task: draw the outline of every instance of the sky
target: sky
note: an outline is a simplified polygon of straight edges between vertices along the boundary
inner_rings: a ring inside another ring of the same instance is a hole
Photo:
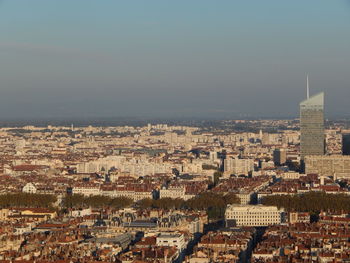
[[[306,97],[306,74],[309,73],[311,94],[324,91],[326,99],[326,116],[330,118],[340,116],[350,117],[350,0],[173,0],[9,0],[0,1],[0,119],[136,117],[159,118],[193,118],[298,117],[299,103]]]

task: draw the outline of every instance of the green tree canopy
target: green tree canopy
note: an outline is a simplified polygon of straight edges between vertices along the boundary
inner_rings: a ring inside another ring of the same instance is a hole
[[[40,194],[20,193],[16,193],[12,194],[6,194],[0,195],[0,207],[2,208],[15,207],[27,207],[38,208],[36,207],[47,208],[52,207],[53,205],[57,200],[55,196],[54,195],[44,194]]]
[[[310,192],[300,195],[283,195],[267,196],[262,199],[262,204],[267,205],[271,205],[284,208],[288,211],[296,211],[303,212],[318,213],[321,211],[343,212],[350,213],[350,196],[343,194],[327,194],[323,192]]]
[[[133,200],[129,198],[123,197],[109,198],[111,197],[103,196],[99,195],[86,197],[82,195],[74,194],[72,195],[66,195],[63,200],[63,206],[66,208],[74,208],[91,207],[96,208],[111,207],[119,209],[130,206],[132,203],[133,205]]]

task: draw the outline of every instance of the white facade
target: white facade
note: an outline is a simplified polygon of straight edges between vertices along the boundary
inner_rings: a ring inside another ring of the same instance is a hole
[[[325,156],[317,156],[305,156],[305,164],[306,174],[317,174],[321,176],[333,176],[334,179],[349,179],[350,175],[350,156],[337,155]]]
[[[153,197],[153,192],[151,191],[138,191],[123,189],[124,190],[119,190],[113,189],[115,190],[107,191],[105,190],[101,191],[101,195],[108,196],[112,198],[119,197],[124,197],[129,198],[136,202],[137,201],[144,199],[152,199]]]
[[[301,174],[297,172],[289,171],[290,172],[286,172],[280,175],[281,177],[281,178],[289,180],[287,179],[298,179],[302,176],[305,176],[305,174]]]
[[[80,194],[86,196],[100,195],[101,194],[99,186],[75,186],[77,187],[73,187],[72,192],[74,194]]]
[[[157,237],[156,241],[156,245],[159,246],[171,247],[175,247],[180,251],[184,250],[186,248],[186,244],[185,239],[183,234],[173,233],[162,233]]]
[[[153,193],[149,191],[135,191],[132,196],[130,196],[128,197],[132,199],[136,202],[137,201],[139,201],[143,199],[152,199],[153,197]]]
[[[36,193],[37,191],[36,187],[31,183],[28,183],[23,187],[22,192],[25,193]]]
[[[209,153],[209,159],[213,162],[217,161],[218,157],[218,153],[217,152],[213,152],[213,151]]]
[[[15,236],[16,235],[21,235],[25,233],[30,233],[32,229],[31,225],[29,224],[23,224],[16,226],[14,229]]]
[[[224,159],[224,171],[227,173],[236,174],[234,175],[239,175],[244,174],[242,175],[247,175],[254,170],[254,160],[252,159],[242,159],[234,158]]]
[[[175,199],[177,198],[184,199],[185,195],[185,187],[171,187],[167,189],[161,189],[160,192],[160,198],[170,198]]]
[[[250,204],[251,200],[252,201],[254,194],[254,192],[249,192],[245,193],[239,193],[235,195],[240,199],[240,204],[241,204],[245,205]]]
[[[113,167],[117,169],[121,172],[139,176],[153,175],[159,173],[172,173],[172,169],[175,168],[182,172],[183,169],[181,164],[176,164],[169,162],[164,162],[159,159],[156,163],[153,159],[149,159],[144,156],[139,158],[127,158],[124,156],[110,156],[105,158],[100,158],[97,160],[86,162],[79,163],[77,166],[77,173],[97,173],[103,171],[101,170],[108,171]]]
[[[226,221],[234,221],[237,226],[266,226],[283,223],[284,211],[274,206],[250,205],[228,205],[225,213],[225,217]]]
[[[84,209],[80,209],[72,210],[70,215],[73,217],[82,217],[87,216],[92,214],[92,212],[91,208],[86,208]]]

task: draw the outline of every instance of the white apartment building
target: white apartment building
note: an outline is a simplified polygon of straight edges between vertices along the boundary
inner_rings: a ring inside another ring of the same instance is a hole
[[[149,191],[134,191],[134,193],[132,197],[131,196],[128,198],[132,198],[135,202],[138,201],[142,200],[143,199],[152,199],[153,197],[153,193]]]
[[[250,205],[228,205],[225,212],[225,219],[227,224],[233,224],[237,226],[247,226],[260,227],[283,223],[284,219],[284,210],[278,208],[274,206]]]
[[[156,245],[159,246],[172,247],[176,247],[180,252],[182,251],[186,248],[186,244],[187,245],[183,234],[175,233],[161,233],[156,239]]]
[[[153,192],[151,191],[144,191],[142,190],[136,191],[132,189],[128,189],[122,188],[124,189],[103,190],[99,193],[102,195],[107,196],[112,198],[119,197],[124,197],[129,198],[136,202],[137,201],[144,199],[152,199],[153,197]]]
[[[252,159],[243,159],[233,158],[229,158],[224,160],[224,172],[227,173],[238,175],[244,174],[242,175],[247,175],[254,170],[254,160]]]
[[[72,188],[72,193],[75,194],[80,194],[86,196],[101,195],[100,186],[94,185],[82,185],[80,186],[76,186]]]
[[[116,168],[121,172],[139,176],[153,175],[159,173],[172,173],[172,169],[175,168],[182,172],[183,168],[181,164],[175,164],[171,162],[164,162],[159,160],[144,158],[146,157],[138,158],[127,158],[124,156],[110,156],[105,158],[101,158],[97,160],[79,163],[77,166],[77,173],[98,173],[102,171],[109,171],[112,167]]]
[[[280,174],[280,177],[286,180],[298,179],[302,176],[306,176],[306,174],[301,174],[297,172],[290,171],[288,172],[287,172]]]
[[[161,198],[170,198],[175,199],[177,198],[184,199],[185,195],[185,188],[184,186],[181,186],[177,187],[169,187],[168,189],[164,187],[159,191],[160,197]]]
[[[75,217],[85,217],[83,216],[91,215],[92,213],[92,209],[90,208],[86,208],[82,209],[75,209],[71,211],[70,212],[70,216]]]
[[[241,192],[236,194],[237,196],[240,200],[240,204],[246,205],[251,203],[249,202],[251,202],[253,198],[255,193],[254,194],[254,190],[253,192]]]
[[[109,157],[102,158],[92,161],[79,163],[77,166],[77,173],[91,173],[100,172],[103,168],[106,172],[107,171],[113,167],[117,168],[121,166],[122,164],[126,162],[126,157],[122,156],[107,156]]]
[[[202,166],[206,163],[202,160],[196,160],[190,163],[188,162],[184,162],[182,165],[182,170],[179,170],[185,173],[192,173],[197,174],[195,173],[202,174],[203,172]]]

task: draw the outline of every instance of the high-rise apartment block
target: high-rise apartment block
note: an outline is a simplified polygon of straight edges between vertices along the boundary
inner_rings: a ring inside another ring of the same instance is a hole
[[[245,159],[233,158],[229,158],[224,160],[224,170],[225,174],[229,174],[242,175],[247,175],[253,171],[254,169],[254,160],[252,159]]]

